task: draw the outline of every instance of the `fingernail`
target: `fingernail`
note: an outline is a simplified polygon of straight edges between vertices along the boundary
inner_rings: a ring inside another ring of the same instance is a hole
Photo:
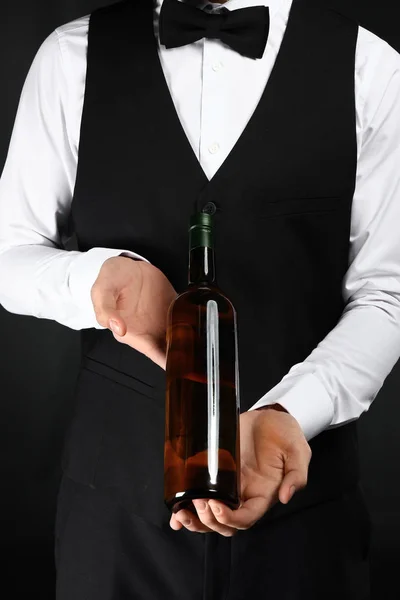
[[[197,501],[196,506],[197,510],[201,511],[201,512],[206,510],[207,504],[206,506],[206,502],[202,501]]]
[[[188,526],[191,524],[191,520],[187,518],[186,518],[182,520],[183,525]]]
[[[290,491],[289,500],[291,499],[294,494],[296,490],[295,486],[291,486]]]
[[[121,331],[119,324],[114,320],[110,320],[109,322],[110,328],[111,328],[113,332],[118,333],[116,334],[120,335]]]

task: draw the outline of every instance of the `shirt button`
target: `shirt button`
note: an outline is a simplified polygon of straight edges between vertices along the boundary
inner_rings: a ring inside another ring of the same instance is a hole
[[[217,72],[218,71],[223,67],[221,66],[223,66],[221,62],[217,62],[212,65],[212,69]]]
[[[217,211],[217,208],[214,202],[207,202],[204,206],[202,210],[203,213],[206,213],[212,215]]]
[[[219,144],[215,142],[214,143],[210,145],[208,149],[211,154],[215,154],[219,149]]]

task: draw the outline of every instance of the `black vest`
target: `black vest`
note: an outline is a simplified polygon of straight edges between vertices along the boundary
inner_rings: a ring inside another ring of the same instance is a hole
[[[80,139],[78,168],[71,215],[80,251],[101,247],[132,249],[162,270],[180,293],[187,284],[188,239],[187,226],[194,207],[201,208],[210,201],[216,205],[216,269],[218,283],[234,303],[238,315],[241,412],[248,410],[261,396],[278,383],[294,364],[303,361],[336,325],[343,311],[342,280],[348,266],[351,206],[355,185],[357,158],[354,80],[355,56],[358,25],[333,10],[305,0],[294,0],[279,54],[258,105],[231,152],[210,181],[199,164],[178,117],[159,60],[153,26],[153,4],[151,0],[130,0],[99,8],[91,14],[88,38],[87,73]],[[109,330],[82,329],[82,362],[76,392],[76,413],[71,426],[63,468],[72,479],[113,492],[128,509],[158,524],[168,522],[169,514],[163,503],[163,464],[165,372],[139,352],[116,341]],[[355,422],[324,432],[311,440],[312,455],[308,485],[286,506],[278,504],[264,517],[263,521],[333,497],[358,482],[357,430]]]

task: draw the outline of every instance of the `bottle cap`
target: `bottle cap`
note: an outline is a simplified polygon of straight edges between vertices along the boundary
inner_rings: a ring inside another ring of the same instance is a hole
[[[198,212],[194,214],[193,214],[190,219],[190,228],[198,226],[205,227],[212,227],[214,219],[212,214],[202,212]]]
[[[213,239],[213,226],[214,222],[213,215],[206,213],[199,212],[192,215],[190,219],[189,235],[190,241],[190,248],[193,249],[196,247],[207,247],[214,248]]]

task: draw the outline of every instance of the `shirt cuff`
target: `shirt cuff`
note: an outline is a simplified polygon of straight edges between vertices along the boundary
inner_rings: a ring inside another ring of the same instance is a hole
[[[255,404],[248,410],[254,410],[270,404],[278,403],[284,407],[298,422],[307,440],[308,441],[323,431],[331,424],[334,414],[334,407],[331,399],[322,382],[312,373],[290,376],[284,378]]]
[[[68,283],[70,291],[73,301],[87,317],[87,328],[107,329],[101,325],[97,321],[91,297],[91,289],[98,276],[103,263],[109,258],[122,255],[149,262],[147,259],[136,253],[125,249],[115,249],[96,247],[78,255],[77,259],[72,262],[70,267]]]

